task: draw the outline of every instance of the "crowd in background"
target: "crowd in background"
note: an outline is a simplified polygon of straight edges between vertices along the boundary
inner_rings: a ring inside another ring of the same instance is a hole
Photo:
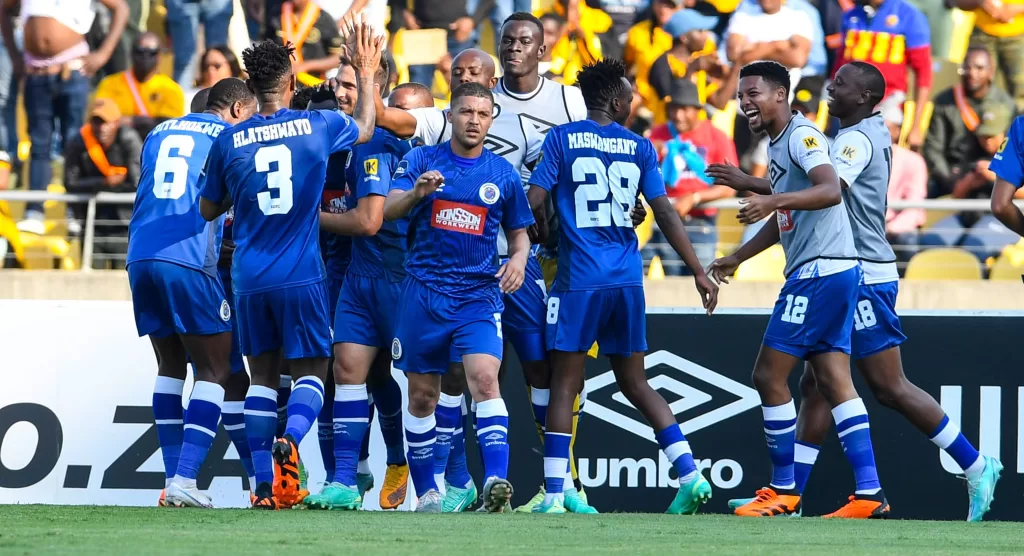
[[[532,11],[542,18],[546,48],[540,71],[569,85],[580,67],[600,57],[620,57],[627,63],[635,89],[631,128],[651,138],[662,157],[662,172],[671,198],[705,264],[754,232],[757,226],[740,227],[731,214],[706,207],[706,203],[735,195],[731,189],[713,185],[703,171],[709,163],[735,163],[756,177],[768,173],[767,138],[752,136],[735,102],[739,67],[754,60],[771,59],[791,68],[793,106],[834,137],[839,123],[828,115],[824,87],[838,65],[857,59],[877,65],[886,78],[887,94],[879,109],[891,129],[894,144],[889,201],[934,198],[989,198],[995,177],[987,168],[1017,111],[1024,109],[1024,3],[1015,0],[792,0],[532,0],[232,0],[3,0],[0,80],[0,186],[42,191],[57,185],[67,192],[134,191],[138,184],[140,147],[147,133],[162,120],[185,115],[196,92],[225,77],[243,75],[228,28],[244,20],[242,47],[250,40],[271,39],[299,44],[295,62],[300,83],[313,84],[333,74],[342,46],[338,26],[344,17],[360,13],[389,34],[395,82],[414,81],[430,85],[440,107],[446,103],[451,56],[477,45],[494,54],[501,47],[494,31],[514,11]],[[973,212],[939,214],[911,208],[887,214],[889,236],[903,262],[924,246],[963,246],[985,261],[1017,239],[989,215]],[[30,243],[34,236],[78,237],[85,207],[72,204],[54,217],[42,203],[27,203],[24,208],[0,205],[0,236],[13,244]],[[100,205],[97,210],[96,266],[122,267],[131,205]],[[644,240],[645,259],[661,261],[667,275],[685,272],[656,228]],[[436,60],[424,60],[424,47],[438,46]],[[971,32],[958,53],[956,33]],[[19,149],[19,103],[25,116]],[[17,265],[17,244],[6,266]],[[17,220],[16,230],[4,225],[3,218]]]

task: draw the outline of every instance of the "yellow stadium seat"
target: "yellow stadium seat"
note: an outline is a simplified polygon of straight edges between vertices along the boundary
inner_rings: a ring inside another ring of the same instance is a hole
[[[952,36],[950,42],[949,52],[947,54],[947,59],[951,62],[958,65],[964,60],[974,26],[976,17],[975,13],[971,11],[965,11],[955,8],[951,12],[953,23]],[[941,52],[936,54],[941,56]]]
[[[655,256],[650,262],[647,278],[653,280],[663,280],[665,277],[664,269],[661,260],[659,256]]]
[[[990,280],[1007,281],[1012,281],[1021,280],[1024,273],[1024,266],[1020,266],[1014,265],[1012,260],[1005,256],[1000,256],[991,269],[989,277]]]
[[[784,271],[786,261],[784,252],[781,244],[777,244],[752,258],[740,264],[735,274],[735,280],[740,281],[776,281],[781,282],[785,280]]]
[[[907,100],[904,104],[904,120],[901,129],[899,144],[906,147],[908,136],[913,124],[916,107],[915,101],[911,100]],[[922,132],[926,133],[928,129],[934,108],[934,105],[930,100],[925,106],[922,116]]]
[[[922,230],[926,230],[941,220],[951,215],[956,213],[956,211],[948,210],[927,210],[925,213],[925,221],[921,227]],[[952,195],[944,195],[937,198],[940,199],[947,200],[952,199]]]
[[[736,250],[741,243],[744,229],[744,225],[737,220],[739,209],[719,209],[716,222],[718,237],[718,241],[716,250],[721,252],[726,255],[730,254]]]
[[[909,261],[905,275],[906,280],[978,280],[982,278],[981,267],[977,257],[964,249],[956,248],[936,248],[926,250],[917,254]]]

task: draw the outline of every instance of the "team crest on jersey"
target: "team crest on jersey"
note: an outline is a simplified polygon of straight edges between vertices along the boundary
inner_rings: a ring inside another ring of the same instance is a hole
[[[391,353],[393,360],[399,360],[402,356],[402,346],[400,341],[397,337],[393,339],[391,349]]]
[[[486,183],[480,187],[479,194],[481,201],[488,205],[492,205],[498,201],[500,197],[500,191],[496,185],[491,183]]]
[[[364,161],[364,173],[369,176],[377,176],[379,169],[379,160],[376,158],[369,158]]]
[[[821,148],[816,138],[817,137],[809,136],[802,139],[804,147],[809,150],[817,148]]]
[[[220,307],[220,316],[223,321],[228,322],[231,317],[231,310],[229,305],[226,300],[222,300]]]
[[[432,217],[431,226],[435,228],[474,235],[482,235],[487,215],[488,208],[467,204],[435,199],[432,204]]]
[[[393,176],[395,178],[404,174],[405,174],[408,169],[409,164],[407,160],[400,161],[395,170]]]

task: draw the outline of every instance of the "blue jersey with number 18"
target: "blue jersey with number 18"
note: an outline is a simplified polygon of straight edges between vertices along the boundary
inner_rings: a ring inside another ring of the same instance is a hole
[[[558,267],[553,289],[560,291],[594,290],[610,287],[639,286],[643,284],[643,264],[630,214],[640,192],[649,201],[666,193],[654,149],[649,141],[614,123],[602,126],[590,119],[557,126],[549,132],[543,145],[541,162],[529,180],[531,185],[543,188],[551,193],[559,220]]]
[[[228,195],[234,202],[233,236],[236,246],[231,267],[235,294],[249,294],[288,287],[312,284],[325,279],[325,272],[319,248],[319,214],[328,158],[331,154],[351,147],[358,138],[358,127],[350,117],[334,111],[299,111],[283,109],[269,116],[257,115],[220,135],[210,152],[202,182],[202,196],[218,204]]]
[[[200,171],[217,136],[230,126],[214,114],[197,113],[161,123],[148,134],[141,156],[141,177],[129,226],[128,264],[143,260],[160,260],[203,271],[215,277],[221,231],[220,222],[208,223],[201,218],[196,201],[200,191]]]

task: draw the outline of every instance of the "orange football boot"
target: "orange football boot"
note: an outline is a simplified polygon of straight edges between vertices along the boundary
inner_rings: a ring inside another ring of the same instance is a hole
[[[388,510],[397,508],[405,502],[407,494],[407,489],[409,478],[409,469],[408,464],[396,465],[398,464],[388,464],[386,472],[384,482],[379,494],[379,503],[382,509]]]
[[[739,516],[754,517],[769,517],[791,515],[800,511],[801,505],[801,497],[795,490],[778,493],[774,489],[765,487],[756,491],[756,496],[754,500],[735,509],[735,514]]]
[[[279,508],[284,509],[290,508],[301,503],[310,494],[307,490],[300,488],[298,447],[293,438],[288,435],[279,439],[273,444],[272,453],[275,463],[275,480],[273,486],[273,496],[276,500]]]
[[[158,501],[158,507],[170,507],[170,506],[166,501],[166,489],[165,489],[161,491]]]
[[[890,513],[890,506],[881,491],[873,495],[858,495],[856,494],[849,496],[849,502],[839,509],[832,513],[822,516],[824,518],[870,519],[884,519],[888,517]]]

